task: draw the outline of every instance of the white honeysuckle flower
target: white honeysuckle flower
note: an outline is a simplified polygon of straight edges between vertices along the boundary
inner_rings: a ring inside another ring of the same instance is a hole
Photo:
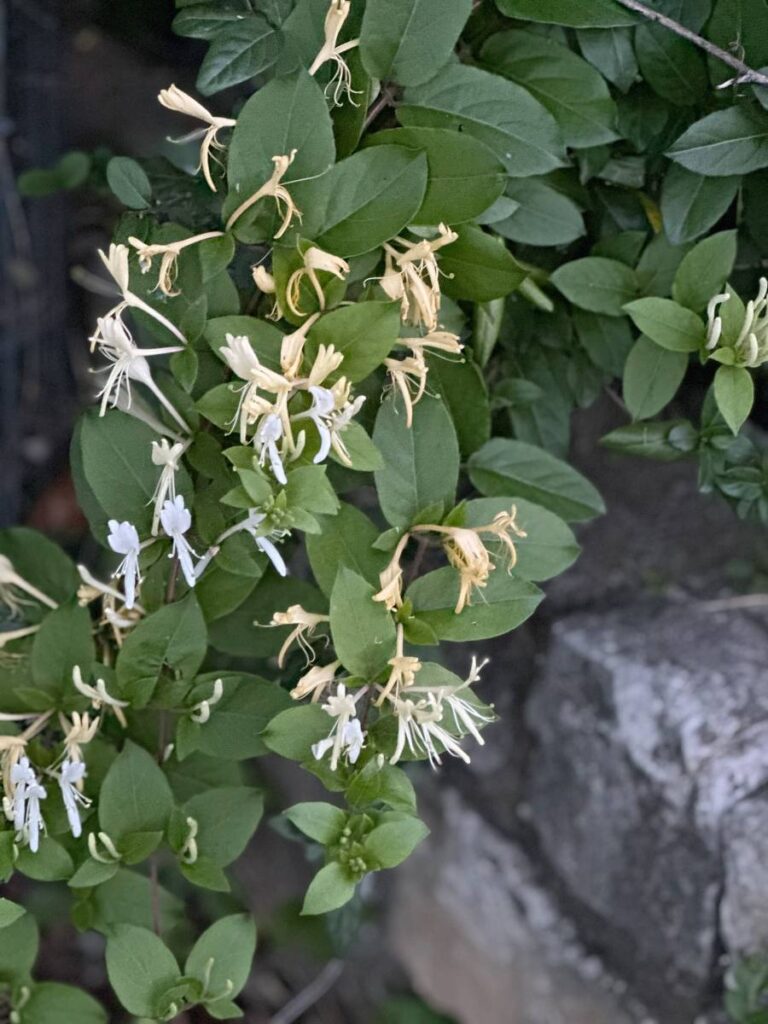
[[[79,789],[86,774],[86,765],[81,761],[76,762],[64,759],[58,774],[58,781],[70,829],[74,838],[79,838],[82,833],[82,825],[78,805],[88,807],[91,802]]]
[[[381,287],[391,300],[399,300],[401,304],[401,318],[405,323],[426,328],[429,333],[437,331],[442,298],[439,282],[440,273],[435,255],[438,250],[456,241],[458,234],[444,224],[440,224],[436,238],[410,242],[406,239],[398,237],[383,246],[385,253],[385,273],[380,280]]]
[[[224,232],[216,231],[210,231],[177,241],[165,243],[147,243],[138,238],[132,236],[128,238],[129,243],[137,252],[140,269],[144,275],[151,270],[153,261],[156,256],[161,256],[161,261],[157,284],[155,290],[160,290],[165,296],[172,297],[181,293],[174,288],[178,270],[178,260],[181,253],[187,247],[215,238],[224,237]]]
[[[212,191],[216,192],[216,187],[211,173],[210,164],[211,159],[217,159],[214,155],[213,150],[222,150],[226,147],[218,140],[218,133],[224,128],[233,127],[237,124],[235,119],[213,115],[199,102],[173,84],[169,88],[161,91],[158,96],[159,103],[169,110],[187,115],[203,122],[208,126],[198,129],[179,139],[171,141],[182,143],[198,138],[203,138],[200,151],[200,163],[205,179]]]
[[[92,858],[100,863],[107,864],[112,864],[119,863],[122,859],[120,854],[111,838],[106,832],[101,831],[97,833],[89,833],[87,843],[89,852]],[[105,852],[102,852],[98,847],[100,842]]]
[[[345,93],[350,102],[354,105],[351,73],[350,68],[341,55],[359,45],[359,39],[354,39],[339,45],[338,38],[350,12],[351,0],[330,0],[324,23],[324,42],[309,69],[309,74],[314,76],[325,63],[330,62],[334,63],[334,71],[325,92],[332,90],[333,105],[340,105],[340,99]]]
[[[330,769],[335,772],[342,754],[350,764],[355,764],[364,745],[365,735],[359,722],[356,718],[356,702],[367,690],[367,686],[357,692],[356,697],[346,693],[345,685],[340,683],[337,687],[335,695],[328,696],[326,703],[322,705],[323,710],[335,720],[328,737],[312,745],[312,753],[316,760],[321,760],[330,749]]]
[[[252,265],[251,271],[254,284],[263,294],[274,296],[274,301],[273,306],[266,318],[273,320],[279,320],[283,318],[283,311],[277,293],[277,288],[274,276],[261,264]]]
[[[342,438],[343,431],[347,428],[364,403],[366,396],[358,396],[353,402],[348,400],[348,386],[343,378],[332,389],[310,385],[307,389],[312,396],[313,401],[310,409],[293,417],[294,420],[311,419],[317,429],[320,440],[320,447],[312,462],[318,464],[324,462],[332,448],[342,462],[347,465],[351,465],[351,458]]]
[[[125,592],[125,606],[128,610],[135,606],[136,591],[142,580],[140,573],[139,560],[141,545],[136,527],[128,521],[119,522],[113,519],[108,521],[109,531],[107,539],[110,548],[116,553],[124,556],[122,561],[112,575],[114,579],[123,577]]]
[[[73,762],[79,762],[83,760],[82,747],[91,742],[97,733],[100,725],[100,719],[95,717],[92,721],[87,711],[82,716],[76,710],[71,713],[71,723],[62,712],[58,715],[62,730],[65,734],[64,743],[67,758]]]
[[[381,706],[394,690],[394,698],[399,697],[402,690],[413,686],[417,673],[422,669],[422,662],[416,657],[404,655],[404,626],[399,622],[396,631],[396,653],[388,662],[391,670],[387,681],[383,688],[379,697],[376,702],[376,706]]]
[[[312,704],[317,701],[325,688],[335,680],[335,675],[341,665],[341,661],[337,660],[324,666],[314,666],[300,678],[297,684],[290,692],[290,696],[295,700],[299,700],[311,694]]]
[[[283,438],[283,424],[280,416],[275,413],[270,413],[263,417],[254,436],[253,443],[258,452],[258,462],[261,467],[268,460],[273,473],[278,482],[284,486],[287,484],[287,478],[277,442]]]
[[[303,265],[291,274],[286,285],[286,303],[290,311],[297,317],[306,315],[299,305],[302,281],[306,278],[310,283],[316,296],[320,310],[326,310],[326,298],[317,274],[323,272],[328,273],[343,281],[350,272],[350,266],[348,262],[312,244],[302,255]]]
[[[166,534],[172,541],[172,549],[169,557],[176,557],[188,586],[194,587],[197,580],[193,557],[198,558],[185,536],[191,527],[192,520],[182,495],[177,495],[171,500],[166,500],[160,514],[160,518],[163,529]]]
[[[145,385],[185,432],[189,432],[188,426],[168,399],[154,381],[147,357],[170,354],[182,351],[181,347],[173,346],[150,349],[141,349],[134,342],[124,323],[116,315],[98,319],[98,331],[91,340],[98,346],[110,365],[98,372],[108,371],[107,381],[97,397],[101,398],[100,415],[105,415],[108,406],[116,407],[124,385],[129,408],[131,403],[130,381],[136,381]]]
[[[322,385],[328,376],[340,367],[344,359],[343,353],[337,351],[333,345],[320,344],[314,361],[307,378],[307,386],[312,387]]]
[[[295,216],[300,222],[301,214],[282,179],[296,157],[297,150],[293,149],[290,154],[273,156],[274,170],[270,178],[232,213],[226,224],[226,231],[231,230],[242,215],[244,213],[263,198],[269,197],[274,198],[278,213],[282,218],[282,222],[273,239],[279,239],[287,231]]]
[[[128,725],[123,709],[130,707],[130,700],[119,700],[106,691],[106,685],[102,679],[97,679],[95,687],[83,681],[83,675],[78,664],[72,669],[72,681],[77,691],[89,699],[94,711],[99,711],[103,708],[111,708],[115,713],[117,719],[124,728]]]
[[[20,575],[16,570],[8,557],[0,554],[0,602],[6,605],[14,618],[20,613],[22,604],[30,603],[24,598],[19,596],[17,590],[31,597],[35,601],[55,610],[59,605],[55,601]]]
[[[278,655],[278,667],[283,668],[288,650],[293,642],[297,642],[307,658],[307,664],[314,659],[314,651],[307,638],[313,637],[316,629],[319,625],[330,621],[328,616],[307,611],[299,603],[291,606],[285,611],[278,611],[274,613],[269,624],[272,627],[290,626],[294,627],[285,640]]]
[[[27,801],[27,794],[29,786],[36,782],[36,775],[30,764],[28,757],[23,756],[10,768],[10,780],[12,791],[13,824],[16,831],[20,832],[23,828],[26,817]]]
[[[284,561],[270,537],[259,532],[266,518],[266,514],[256,509],[251,509],[245,519],[226,529],[216,541],[216,546],[220,547],[227,538],[241,531],[248,532],[253,538],[257,546],[268,558],[279,575],[288,576],[288,571]],[[288,531],[273,531],[272,535],[279,539],[285,536]]]
[[[225,337],[226,344],[219,352],[236,375],[245,382],[233,423],[239,423],[241,443],[247,444],[247,426],[274,409],[280,414],[285,407],[292,385],[281,375],[262,364],[246,336],[235,336],[228,333]],[[277,405],[258,395],[259,390],[269,391],[278,396]],[[285,431],[287,420],[287,414],[280,417]]]
[[[191,720],[199,724],[203,724],[209,720],[211,712],[211,707],[219,702],[223,695],[223,680],[219,678],[214,681],[212,693],[210,697],[201,701],[194,706],[189,716]]]
[[[154,465],[161,467],[160,476],[151,500],[155,503],[151,532],[154,537],[159,531],[161,510],[167,498],[175,499],[176,495],[175,477],[180,465],[180,460],[190,442],[177,442],[171,445],[168,439],[164,438],[159,442],[151,441],[151,457]]]
[[[31,853],[38,853],[41,833],[45,831],[45,825],[40,806],[40,801],[46,799],[48,791],[36,780],[27,787],[27,807],[26,818],[23,833],[29,845]]]
[[[452,687],[433,687],[416,685],[411,688],[410,693],[427,693],[432,706],[445,706],[453,717],[455,726],[460,732],[470,734],[482,747],[485,742],[478,729],[478,725],[484,725],[494,720],[495,716],[492,708],[479,707],[461,694],[480,680],[482,670],[489,662],[489,658],[480,662],[473,654],[468,677],[460,685]]]
[[[396,699],[392,701],[394,715],[397,719],[398,729],[396,748],[390,760],[391,765],[397,764],[406,747],[415,756],[426,754],[431,766],[435,767],[441,764],[440,752],[435,745],[437,743],[443,748],[443,752],[469,763],[471,759],[463,749],[457,739],[439,724],[443,716],[442,707],[430,699],[416,702],[410,699]]]
[[[311,316],[295,331],[284,336],[281,343],[280,361],[282,370],[286,377],[292,380],[299,374],[303,358],[303,353],[309,331],[320,317],[320,313],[316,313]]]
[[[320,438],[320,448],[312,461],[316,464],[324,462],[331,450],[331,432],[328,421],[335,409],[335,398],[333,392],[325,388],[317,386],[309,386],[309,391],[313,400],[311,408],[304,413],[298,415],[296,419],[306,417],[312,420],[316,427]]]
[[[141,310],[161,324],[180,341],[182,345],[186,345],[186,339],[179,329],[168,319],[130,290],[129,250],[126,245],[112,243],[107,254],[99,249],[99,256],[121,292],[121,301],[114,306],[105,316],[102,320],[113,318],[119,319],[126,308],[135,308]],[[99,340],[99,331],[91,340],[93,347]]]
[[[768,360],[768,279],[762,277],[760,281],[757,295],[746,303],[739,332],[735,340],[725,346],[732,348],[735,358],[734,365],[750,368],[757,368]],[[713,351],[719,347],[722,340],[723,320],[719,314],[721,305],[732,300],[732,295],[729,291],[713,295],[707,306],[707,332],[706,351]]]

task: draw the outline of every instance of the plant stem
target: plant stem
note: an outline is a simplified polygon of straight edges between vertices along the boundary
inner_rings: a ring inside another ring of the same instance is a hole
[[[392,105],[393,99],[388,86],[384,85],[379,96],[369,109],[364,124],[364,130],[367,130],[380,114],[388,107]]]
[[[334,986],[344,968],[344,962],[338,958],[329,961],[313,981],[270,1019],[269,1024],[292,1024],[296,1021]]]
[[[661,25],[700,48],[716,59],[726,64],[738,72],[735,83],[751,83],[768,86],[768,75],[762,73],[751,68],[741,60],[689,29],[665,15],[650,8],[638,0],[616,0],[616,2],[627,9],[638,13],[644,17]]]

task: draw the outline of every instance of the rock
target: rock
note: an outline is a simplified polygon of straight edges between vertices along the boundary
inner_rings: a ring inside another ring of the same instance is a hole
[[[726,947],[733,954],[752,954],[765,951],[768,946],[768,800],[764,793],[739,802],[726,817],[723,833],[723,847],[725,874],[725,883],[720,912],[721,928]]]
[[[414,988],[427,1002],[464,1024],[628,1024],[633,1018],[621,1006],[612,982],[596,958],[588,956],[577,942],[573,927],[559,914],[551,897],[539,886],[532,863],[518,846],[500,836],[454,792],[444,787],[431,797],[428,819],[433,831],[431,837],[394,877],[389,924],[390,948],[396,950]]]
[[[582,934],[604,951],[607,962],[619,970],[666,1023],[691,1020],[706,1007],[718,952],[717,905],[723,880],[720,850],[734,807],[768,780],[768,692],[763,684],[767,626],[744,612],[713,613],[691,602],[639,604],[611,612],[569,616],[554,626],[549,654],[526,711],[536,744],[527,772],[531,823],[565,897],[579,917]]]

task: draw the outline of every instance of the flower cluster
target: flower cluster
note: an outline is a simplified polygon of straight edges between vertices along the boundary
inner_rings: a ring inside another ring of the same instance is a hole
[[[741,305],[740,300],[730,292],[723,292],[712,297],[707,306],[708,320],[706,350],[722,357],[721,361],[748,368],[756,368],[768,361],[768,279],[761,277],[757,297],[748,301],[746,308],[742,307],[743,314],[738,332],[734,339],[728,339],[723,336],[724,323],[721,314],[723,304],[736,302]]]

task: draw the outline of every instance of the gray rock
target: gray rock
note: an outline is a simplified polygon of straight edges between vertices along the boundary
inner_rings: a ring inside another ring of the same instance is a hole
[[[725,820],[723,832],[723,849],[725,872],[724,892],[720,910],[721,929],[725,943],[730,952],[737,955],[764,952],[768,947],[768,799],[764,793],[742,801],[732,809]]]
[[[638,605],[606,614],[569,616],[554,627],[550,652],[526,714],[537,743],[528,771],[531,821],[545,855],[565,893],[581,911],[582,934],[595,943],[669,1024],[691,1019],[706,1005],[718,950],[717,915],[722,876],[720,848],[726,817],[739,801],[768,781],[768,700],[763,671],[767,634],[763,624],[743,613],[711,613],[691,601],[684,604]]]
[[[395,875],[389,922],[390,947],[396,951],[415,989],[431,1004],[465,1024],[628,1024],[635,1018],[621,1005],[616,983],[605,973],[599,961],[579,945],[572,925],[560,915],[551,897],[539,886],[532,863],[518,846],[500,836],[455,793],[442,787],[439,795],[433,794],[428,818],[433,835]]]

